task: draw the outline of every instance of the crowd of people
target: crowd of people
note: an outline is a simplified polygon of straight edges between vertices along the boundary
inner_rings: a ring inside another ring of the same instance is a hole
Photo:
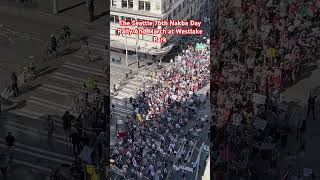
[[[228,176],[246,179],[250,178],[257,180],[266,177],[274,177],[277,167],[278,155],[281,148],[277,145],[286,143],[287,132],[287,126],[280,125],[279,108],[281,103],[280,93],[285,87],[295,84],[303,75],[311,64],[319,59],[320,35],[319,31],[320,19],[319,1],[287,0],[227,0],[217,2],[217,11],[212,11],[212,19],[217,20],[211,26],[215,31],[211,43],[211,100],[214,123],[210,130],[214,141],[211,149],[213,153],[212,157],[215,161],[215,175],[222,179],[228,170]],[[257,165],[254,160],[262,160],[265,166]],[[296,125],[303,126],[302,119]],[[225,154],[229,151],[229,157]]]
[[[174,164],[176,168],[184,164],[183,160],[188,155],[187,152],[177,153],[180,143],[190,146],[194,145],[197,136],[207,121],[203,119],[202,121],[198,118],[197,109],[203,105],[199,95],[197,95],[197,91],[205,86],[209,83],[209,50],[197,51],[194,47],[190,46],[172,60],[168,68],[155,72],[151,75],[150,80],[146,81],[136,98],[129,98],[134,110],[132,117],[128,115],[126,123],[127,132],[118,143],[115,144],[111,151],[111,157],[114,161],[114,165],[122,172],[127,179],[141,179],[145,177],[152,179],[165,179],[173,165],[173,160],[177,157],[177,164]],[[185,178],[186,174],[183,174],[181,179]]]

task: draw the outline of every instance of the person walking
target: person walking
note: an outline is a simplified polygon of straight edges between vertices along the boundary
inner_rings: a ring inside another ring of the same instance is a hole
[[[54,57],[57,57],[57,52],[56,54],[58,44],[57,41],[57,40],[54,34],[51,34],[50,37],[50,50]]]
[[[10,131],[9,133],[8,131],[8,136],[7,134],[6,139],[7,148],[9,155],[11,161],[12,158],[12,150],[15,142],[15,138]]]
[[[70,137],[72,144],[73,151],[75,158],[76,160],[78,156],[78,155],[80,152],[80,141],[81,143],[80,138],[80,136],[78,132],[73,132],[70,136]]]
[[[312,113],[313,120],[315,120],[315,104],[317,96],[314,96],[312,97],[311,91],[309,97],[308,101],[308,105],[307,118],[308,119],[310,113]]]
[[[51,116],[49,114],[47,117],[47,126],[48,136],[48,140],[51,141],[53,136],[54,128],[54,122]]]
[[[90,55],[90,51],[88,43],[86,40],[84,40],[82,46],[82,48],[81,48],[84,54],[85,62],[85,63],[89,63],[91,60]]]
[[[14,72],[12,72],[11,77],[12,85],[12,89],[14,93],[14,97],[16,97],[19,93],[18,83],[18,79],[16,73]]]
[[[69,139],[70,141],[71,124],[71,116],[69,112],[70,111],[66,111],[62,118],[63,122],[63,127],[65,134],[65,139],[66,137],[65,142],[67,146],[68,144]]]
[[[88,6],[89,16],[89,20],[90,22],[94,21],[94,7],[95,9],[94,4],[94,0],[88,0]]]

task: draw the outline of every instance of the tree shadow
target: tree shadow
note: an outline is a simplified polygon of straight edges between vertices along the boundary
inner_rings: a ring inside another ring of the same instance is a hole
[[[47,69],[40,71],[42,73],[37,74],[40,76],[45,75],[52,73],[57,70],[59,69],[56,67],[55,68]]]

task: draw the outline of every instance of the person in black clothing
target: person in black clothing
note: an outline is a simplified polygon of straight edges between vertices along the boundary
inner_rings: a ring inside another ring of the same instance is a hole
[[[12,72],[11,76],[12,84],[12,89],[14,93],[15,98],[19,93],[18,84],[18,79],[16,74],[14,73],[16,72]]]
[[[15,140],[15,138],[10,131],[9,133],[8,131],[8,135],[6,137],[6,143],[8,147],[8,149],[11,149],[14,144]]]
[[[298,125],[300,125],[297,129],[296,140],[300,142],[301,143],[303,139],[303,136],[306,130],[306,120],[304,120],[306,119],[302,120],[301,124]]]
[[[6,137],[6,142],[9,154],[10,160],[12,160],[12,157],[11,150],[14,145],[15,141],[15,137],[13,136],[11,132],[8,132],[8,135]]]
[[[62,118],[63,122],[63,128],[65,132],[66,142],[66,146],[67,144],[67,143],[70,139],[71,125],[72,116],[70,115],[69,111],[66,111]]]
[[[311,93],[310,93],[308,101],[308,105],[307,118],[308,119],[310,113],[312,113],[313,119],[314,121],[315,119],[315,103],[317,96],[312,97]]]
[[[55,34],[51,34],[50,39],[50,47],[53,55],[56,56],[57,44],[57,40],[55,36],[53,35]]]
[[[81,147],[85,146],[89,146],[90,139],[86,133],[84,133],[81,139],[81,141],[83,146]]]
[[[88,8],[89,14],[89,18],[90,22],[94,21],[94,7],[95,9],[94,4],[94,0],[89,0]]]
[[[75,132],[71,134],[70,137],[72,143],[74,155],[75,155],[75,158],[77,158],[77,157],[80,152],[80,135],[76,132]]]

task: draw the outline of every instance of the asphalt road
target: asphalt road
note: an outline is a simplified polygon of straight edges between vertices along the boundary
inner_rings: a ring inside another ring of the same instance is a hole
[[[73,50],[56,59],[50,59],[40,65],[41,71],[41,75],[31,82],[26,85],[29,87],[21,87],[22,94],[16,98],[12,98],[3,105],[4,111],[0,125],[0,150],[6,149],[5,138],[7,132],[12,132],[16,139],[15,147],[13,153],[13,162],[10,166],[9,173],[9,177],[14,178],[44,179],[44,176],[49,174],[52,169],[58,167],[62,164],[71,164],[74,159],[71,146],[65,144],[61,116],[66,110],[70,110],[71,106],[71,93],[76,93],[80,91],[83,83],[87,81],[89,77],[95,76],[98,81],[98,86],[103,90],[109,88],[104,76],[104,69],[106,62],[101,59],[105,51],[104,47],[107,41],[105,35],[96,31],[81,30],[76,28],[83,26],[76,23],[70,24],[73,42],[71,46]],[[0,70],[1,91],[9,85],[9,79],[11,72],[20,73],[23,65],[29,62],[28,56],[32,55],[36,57],[40,57],[45,46],[47,40],[51,33],[58,33],[63,24],[56,19],[56,21],[44,21],[43,17],[36,18],[27,16],[9,15],[0,11],[0,23],[11,27],[14,34],[11,44],[5,37],[0,38],[0,65],[5,68]],[[93,62],[85,64],[83,53],[79,52],[80,44],[79,37],[88,37],[88,40],[92,55]],[[52,115],[54,119],[55,125],[54,138],[48,142],[47,133],[44,124],[46,115]]]

